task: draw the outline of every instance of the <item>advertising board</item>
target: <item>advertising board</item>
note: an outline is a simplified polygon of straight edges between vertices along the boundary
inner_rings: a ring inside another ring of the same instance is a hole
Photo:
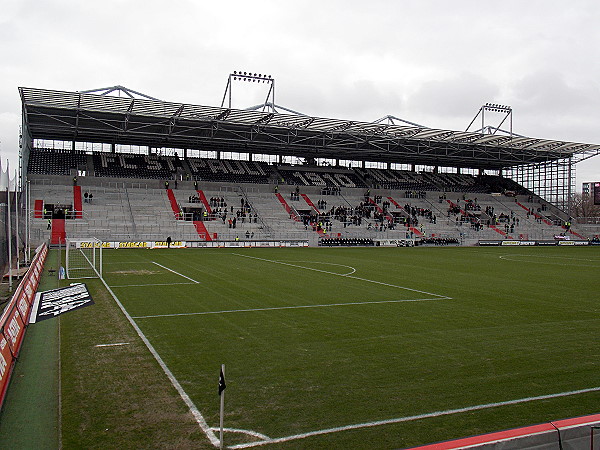
[[[0,317],[0,407],[4,400],[10,379],[11,374],[22,344],[34,300],[37,287],[42,273],[43,267],[48,251],[48,247],[44,244],[38,250],[28,270],[16,289],[14,294]]]

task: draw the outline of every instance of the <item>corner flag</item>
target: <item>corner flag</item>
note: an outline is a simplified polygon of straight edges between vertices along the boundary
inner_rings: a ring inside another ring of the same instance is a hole
[[[226,384],[224,376],[224,370],[226,365],[222,364],[221,367],[219,379],[219,386],[218,391],[220,398],[220,449],[223,449],[223,433],[224,429],[223,425],[224,417],[224,402],[225,396],[223,392],[226,388]]]
[[[219,384],[218,391],[219,397],[222,393],[226,388],[226,384],[224,376],[223,369],[221,368],[219,379]]]

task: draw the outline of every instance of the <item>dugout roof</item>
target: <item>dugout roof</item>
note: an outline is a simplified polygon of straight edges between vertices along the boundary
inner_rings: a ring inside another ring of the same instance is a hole
[[[184,149],[219,150],[319,158],[325,158],[471,168],[496,169],[573,157],[573,163],[600,153],[600,145],[577,143],[535,138],[434,129],[424,127],[381,124],[266,112],[242,110],[168,102],[146,98],[133,98],[20,87],[19,91],[21,95],[24,127],[32,139],[42,139],[179,148]]]

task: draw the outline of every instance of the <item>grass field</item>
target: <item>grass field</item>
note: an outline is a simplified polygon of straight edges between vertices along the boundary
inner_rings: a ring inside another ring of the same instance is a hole
[[[225,433],[225,445],[239,447],[262,440],[247,434],[252,431],[276,441],[264,444],[268,448],[399,448],[592,413],[600,412],[600,253],[594,248],[451,248],[305,249],[104,250],[104,277],[109,287],[211,428],[219,425],[218,377],[220,365],[225,363],[227,381],[225,427],[238,430]],[[97,281],[88,281],[96,305],[61,316],[63,439],[65,447],[211,447],[210,442],[177,392],[105,288]],[[125,345],[95,347],[113,343]]]

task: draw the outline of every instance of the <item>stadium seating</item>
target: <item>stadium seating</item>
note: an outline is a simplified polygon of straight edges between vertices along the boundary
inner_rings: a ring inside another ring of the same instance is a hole
[[[60,150],[40,148],[33,148],[30,154],[28,172],[34,174],[63,175],[71,175],[71,170],[85,170],[87,166],[87,157],[84,153],[67,150]]]
[[[261,162],[240,161],[192,158],[187,158],[186,162],[193,179],[200,181],[218,181],[234,183],[268,184],[271,178],[275,177],[275,172],[268,164]]]
[[[365,182],[354,171],[335,168],[325,168],[313,166],[279,166],[278,171],[284,183],[289,185],[327,187],[350,188],[359,188],[366,187]]]
[[[32,201],[43,204],[62,205],[73,208],[72,169],[85,170],[95,176],[78,177],[84,199],[82,219],[64,221],[67,237],[97,237],[104,240],[163,240],[169,235],[174,240],[203,240],[205,233],[220,240],[303,239],[314,245],[342,245],[336,243],[368,240],[417,238],[432,245],[458,242],[468,246],[480,240],[501,239],[507,237],[518,239],[551,239],[565,231],[562,226],[567,218],[564,213],[511,181],[500,177],[459,174],[420,173],[379,169],[347,169],[335,167],[272,165],[261,162],[215,160],[152,155],[100,153],[89,155],[75,152],[40,149],[32,152],[28,168],[32,186]],[[33,220],[32,237],[40,242],[48,238],[46,219],[38,217]],[[172,198],[172,204],[165,189],[165,181],[170,181]],[[181,217],[175,218],[173,203],[183,212]],[[201,221],[206,231],[200,232],[194,221]],[[502,195],[509,190],[512,196]]]
[[[157,155],[115,154],[109,153],[101,153],[95,152],[93,156],[94,172],[96,177],[131,178],[159,179],[170,180],[181,165],[177,158],[169,156],[162,157]]]

